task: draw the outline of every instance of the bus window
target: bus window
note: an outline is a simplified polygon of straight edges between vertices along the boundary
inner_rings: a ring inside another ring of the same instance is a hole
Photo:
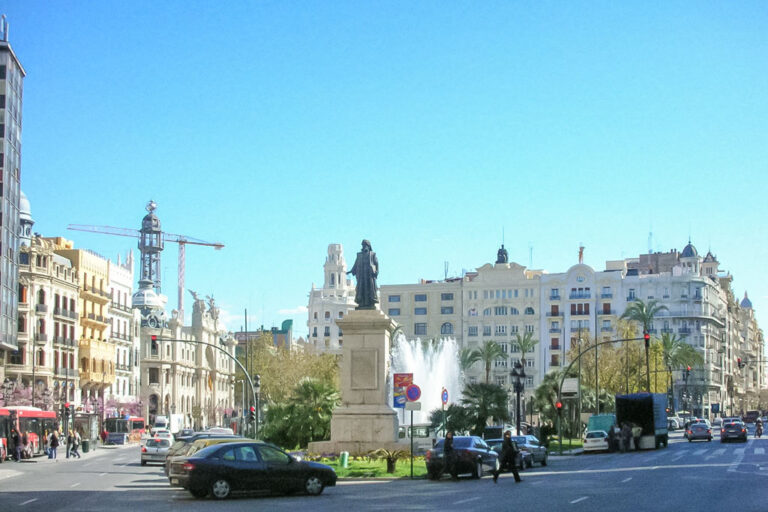
[[[144,430],[145,428],[145,424],[143,419],[133,419],[132,421],[131,419],[132,425],[131,431],[140,430]]]

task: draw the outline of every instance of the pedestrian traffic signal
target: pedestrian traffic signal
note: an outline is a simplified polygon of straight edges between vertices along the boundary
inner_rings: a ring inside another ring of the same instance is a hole
[[[250,421],[248,422],[255,422],[256,418],[256,408],[253,406],[250,407],[250,408],[248,420]]]
[[[643,336],[644,336],[644,341],[646,350],[648,347],[649,349],[650,334],[646,331]]]
[[[68,418],[70,414],[70,404],[68,401],[64,406],[64,414],[65,418]]]
[[[555,406],[559,413],[562,409],[562,403],[559,401],[557,401],[555,405]]]

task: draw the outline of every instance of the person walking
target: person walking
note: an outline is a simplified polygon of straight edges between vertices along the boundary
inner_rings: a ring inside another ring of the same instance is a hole
[[[499,462],[499,467],[493,473],[493,480],[496,484],[500,473],[505,466],[510,468],[514,476],[515,482],[517,483],[522,482],[517,467],[517,456],[519,452],[516,443],[511,440],[511,431],[507,430],[504,434],[502,445],[502,449]]]
[[[442,473],[449,472],[453,480],[458,480],[457,466],[456,461],[456,456],[453,444],[454,435],[453,431],[447,431],[443,446],[444,464]]]
[[[54,430],[51,435],[49,458],[53,459],[57,459],[57,449],[59,445],[59,438],[58,433]]]
[[[640,448],[640,441],[642,434],[642,429],[639,425],[633,424],[631,430],[632,436],[634,440],[634,447],[637,452]]]
[[[79,448],[81,444],[81,437],[78,431],[74,431],[73,434],[72,448],[71,452],[73,459],[76,455],[79,460],[81,458],[81,454],[79,452]]]
[[[632,431],[629,425],[625,421],[622,425],[621,433],[622,449],[622,453],[630,450],[631,446]]]
[[[16,463],[21,460],[21,453],[22,449],[21,440],[17,430],[13,429],[11,433],[11,438],[13,446]]]
[[[73,433],[71,429],[70,429],[67,434],[66,443],[66,459],[70,458],[70,454],[72,449],[73,439]]]

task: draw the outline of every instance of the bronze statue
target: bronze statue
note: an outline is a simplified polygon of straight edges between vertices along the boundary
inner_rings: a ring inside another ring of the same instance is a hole
[[[376,281],[378,276],[379,266],[376,254],[372,250],[371,243],[367,240],[362,240],[362,251],[358,252],[353,268],[346,274],[353,274],[357,280],[355,300],[357,304],[356,310],[371,309],[375,309],[378,302],[377,293],[377,285]]]

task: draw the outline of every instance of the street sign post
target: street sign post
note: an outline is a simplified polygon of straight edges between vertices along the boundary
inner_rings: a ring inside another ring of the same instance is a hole
[[[406,395],[409,402],[413,402],[418,401],[421,395],[421,391],[419,385],[412,384],[406,388]]]
[[[447,389],[443,386],[441,393],[442,408],[443,424],[443,437],[446,433],[446,413],[445,406],[447,405],[449,396]]]
[[[410,410],[410,430],[409,434],[411,447],[410,448],[411,470],[411,474],[410,478],[413,479],[413,453],[414,449],[413,430],[413,411],[421,411],[421,403],[417,401],[408,401],[405,405],[405,410]],[[418,386],[413,385],[408,388],[415,387],[418,389]]]

